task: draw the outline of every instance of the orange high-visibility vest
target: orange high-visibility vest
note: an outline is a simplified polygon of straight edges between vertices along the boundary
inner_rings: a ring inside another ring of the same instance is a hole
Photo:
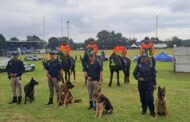
[[[121,45],[116,45],[118,46],[115,46],[113,50],[114,54],[124,57],[127,55],[127,50],[125,46]]]
[[[60,44],[59,51],[63,52],[66,56],[69,56],[70,54],[70,46],[67,44],[62,44],[61,46]]]
[[[97,44],[93,43],[88,44],[86,45],[86,49],[89,48],[93,49],[94,53],[96,54],[98,52],[98,48]]]
[[[151,43],[148,44],[142,43],[139,49],[139,53],[141,57],[143,53],[148,53],[148,56],[151,57],[154,55],[155,51],[154,45]]]

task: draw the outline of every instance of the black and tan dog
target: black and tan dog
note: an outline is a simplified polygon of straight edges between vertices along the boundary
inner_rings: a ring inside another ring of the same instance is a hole
[[[74,86],[70,81],[66,81],[65,83],[59,86],[59,95],[58,106],[65,106],[72,103],[77,103],[83,101],[80,99],[73,99],[73,97],[70,91],[70,88],[71,90]]]
[[[166,93],[165,87],[163,88],[162,89],[159,85],[158,90],[158,92],[156,101],[155,106],[156,104],[156,114],[161,116],[162,115],[167,115],[168,113],[166,100],[166,96],[165,93],[166,95],[165,91]]]
[[[35,85],[38,85],[38,82],[32,78],[31,79],[29,83],[25,85],[24,89],[25,95],[25,100],[24,104],[26,104],[27,101],[30,101],[30,104],[33,100],[34,102],[34,89]]]
[[[109,99],[101,93],[101,87],[99,87],[94,95],[94,96],[96,99],[96,117],[102,118],[101,117],[103,113],[111,114],[113,110],[113,107]]]

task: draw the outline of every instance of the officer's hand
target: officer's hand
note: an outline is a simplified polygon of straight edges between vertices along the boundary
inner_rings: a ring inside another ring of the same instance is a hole
[[[144,81],[144,78],[139,78],[139,81]]]
[[[154,90],[156,90],[157,86],[155,84],[154,86]]]
[[[49,74],[46,75],[48,76],[46,77],[51,78],[51,75]]]
[[[86,72],[84,72],[86,78],[87,77],[88,77]]]
[[[101,82],[103,82],[103,78],[101,78]]]
[[[90,77],[88,77],[87,80],[90,81],[93,79]]]

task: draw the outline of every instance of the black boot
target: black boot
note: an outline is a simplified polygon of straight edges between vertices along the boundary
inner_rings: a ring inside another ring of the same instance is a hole
[[[144,114],[142,115],[146,114],[146,110],[142,110],[141,114]]]
[[[57,97],[57,103],[59,103],[59,97]]]
[[[18,99],[17,104],[21,104],[22,96],[19,96]]]
[[[8,103],[10,104],[17,103],[17,97],[13,97],[12,101]]]
[[[49,105],[53,104],[53,98],[49,98],[49,102],[45,105]]]
[[[89,101],[89,105],[88,109],[92,109],[93,107],[93,101]]]
[[[156,117],[156,113],[155,112],[151,112],[150,114],[152,117]]]

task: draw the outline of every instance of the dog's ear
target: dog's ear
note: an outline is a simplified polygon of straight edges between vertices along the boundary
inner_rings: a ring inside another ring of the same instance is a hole
[[[101,92],[101,86],[99,86],[97,90],[99,92]]]
[[[159,85],[158,88],[159,92],[161,89],[161,87]]]
[[[166,91],[165,87],[163,87],[164,93]]]
[[[31,80],[34,80],[32,76]]]

